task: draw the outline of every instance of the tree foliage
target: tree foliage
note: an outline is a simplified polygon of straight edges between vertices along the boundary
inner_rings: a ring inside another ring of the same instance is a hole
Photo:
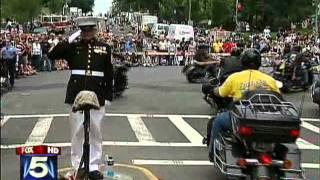
[[[282,1],[276,0],[242,0],[245,7],[244,12],[240,14],[240,19],[247,21],[252,25],[257,27],[261,29],[268,25],[275,28],[282,26],[289,26],[291,22],[298,22],[307,18],[311,16],[314,12],[314,8],[312,5],[312,0],[280,0]]]
[[[289,26],[291,22],[298,22],[310,16],[314,12],[314,8],[312,5],[312,0],[240,0],[238,1],[244,5],[244,12],[239,12],[238,19],[242,21],[247,21],[251,25],[258,29],[262,29],[266,26],[270,26],[274,28],[281,26]],[[177,21],[186,21],[188,18],[189,0],[113,0],[113,8],[119,11],[138,11],[149,10],[150,12],[168,20]],[[192,8],[191,19],[195,21],[196,23],[205,20],[211,20],[213,26],[222,25],[229,27],[234,26],[236,5],[236,0],[191,0]]]
[[[65,3],[65,0],[41,0],[42,2],[42,6],[49,8],[52,13],[59,13],[61,12],[63,7]]]
[[[41,8],[41,0],[1,0],[1,17],[6,18],[14,18],[16,21],[21,22],[25,22],[30,20],[38,15],[39,15]]]
[[[69,2],[69,7],[77,7],[83,10],[82,11],[82,12],[87,13],[91,11],[92,11],[92,10],[94,6],[94,0],[71,0],[70,4]]]

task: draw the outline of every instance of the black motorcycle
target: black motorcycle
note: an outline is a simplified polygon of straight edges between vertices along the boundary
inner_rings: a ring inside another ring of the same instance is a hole
[[[116,63],[114,66],[114,76],[113,89],[113,93],[115,98],[120,97],[128,87],[128,78],[127,73],[129,70],[129,68],[126,63]]]
[[[316,80],[318,81],[315,81],[311,89],[311,95],[313,102],[319,105],[319,110],[320,108],[320,79]]]
[[[292,103],[284,101],[280,94],[274,92],[264,91],[251,91],[246,94],[243,99],[238,102],[234,102],[230,112],[232,127],[232,131],[221,134],[210,143],[211,153],[209,153],[209,158],[220,171],[230,179],[248,180],[285,179],[304,179],[304,171],[301,166],[301,153],[295,142],[300,135],[300,126],[301,122],[298,111]]]
[[[296,79],[292,80],[293,75],[294,63],[292,59],[284,59],[282,63],[277,65],[274,70],[273,75],[274,78],[279,81],[283,83],[283,87],[279,89],[285,93],[289,92],[294,91],[308,90],[311,86],[313,82],[314,77],[311,63],[310,62],[306,62],[302,65],[300,70],[299,70],[298,74],[301,74]],[[308,76],[308,82],[305,82],[304,77],[304,76]],[[306,75],[299,73],[299,72],[303,72],[301,71],[307,71]]]
[[[216,69],[215,65],[201,65],[194,63],[192,64],[191,64],[184,66],[181,72],[185,75],[189,83],[201,83],[206,81],[216,76]]]

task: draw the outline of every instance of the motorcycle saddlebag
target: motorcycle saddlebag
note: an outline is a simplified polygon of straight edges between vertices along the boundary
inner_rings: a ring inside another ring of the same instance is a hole
[[[235,135],[247,141],[254,142],[284,143],[292,143],[296,141],[300,134],[300,127],[301,121],[298,114],[299,114],[293,104],[288,102],[284,102],[280,95],[276,93],[272,93],[260,92],[260,93],[251,95],[249,99],[245,100],[241,100],[239,103],[235,104],[233,109],[231,113],[231,118],[233,126],[233,131]]]

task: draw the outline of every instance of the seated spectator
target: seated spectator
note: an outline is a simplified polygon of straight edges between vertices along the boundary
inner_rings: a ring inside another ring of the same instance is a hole
[[[143,56],[143,66],[146,67],[152,67],[153,65],[151,61],[151,59],[149,55],[148,56],[148,51],[145,51],[144,55]]]

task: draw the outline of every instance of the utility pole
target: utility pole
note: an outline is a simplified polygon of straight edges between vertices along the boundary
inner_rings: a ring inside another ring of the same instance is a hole
[[[313,0],[312,2],[315,9],[314,20],[314,25],[315,23],[314,27],[315,39],[316,41],[318,37],[318,17],[320,6],[319,0]]]
[[[236,0],[235,13],[235,18],[236,26],[236,30],[238,27],[238,6],[239,0]]]
[[[318,17],[319,9],[320,3],[319,5],[319,0],[317,0],[315,6],[316,7],[315,10],[316,10],[315,13],[315,28],[316,36],[318,36]]]
[[[191,19],[191,0],[189,0],[189,15],[188,20],[190,23]]]

